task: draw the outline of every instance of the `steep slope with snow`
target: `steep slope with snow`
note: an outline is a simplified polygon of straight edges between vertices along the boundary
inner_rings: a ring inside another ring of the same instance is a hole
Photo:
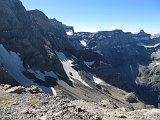
[[[4,68],[17,82],[26,87],[30,87],[30,86],[34,85],[38,86],[47,93],[56,95],[56,93],[53,87],[50,88],[50,87],[41,86],[35,83],[31,80],[27,78],[23,75],[23,71],[25,70],[23,66],[23,63],[20,58],[19,55],[18,55],[14,52],[11,51],[9,52],[4,48],[2,44],[0,44],[0,63]]]
[[[66,33],[56,28],[56,25],[52,24],[45,14],[38,10],[26,11],[22,4],[19,0],[1,0],[0,3],[0,42],[0,63],[2,67],[2,73],[7,72],[13,80],[24,86],[28,87],[32,85],[36,85],[42,88],[45,92],[56,95],[54,88],[57,84],[57,80],[59,79],[59,75],[61,78],[68,79],[68,78],[59,59],[55,52],[55,50],[68,52],[67,49],[72,48],[66,37]],[[0,79],[2,83],[8,83],[8,81],[2,79],[7,78],[2,75]],[[10,79],[10,85],[12,83]],[[66,80],[67,83],[70,80]]]

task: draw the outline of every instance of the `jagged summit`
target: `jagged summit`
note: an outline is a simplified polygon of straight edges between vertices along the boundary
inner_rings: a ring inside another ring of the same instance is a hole
[[[67,25],[60,23],[62,22],[57,21],[54,17],[54,19],[50,19],[51,22],[55,27],[56,28],[67,34],[68,36],[72,36],[74,34],[74,30],[73,26],[65,26]]]

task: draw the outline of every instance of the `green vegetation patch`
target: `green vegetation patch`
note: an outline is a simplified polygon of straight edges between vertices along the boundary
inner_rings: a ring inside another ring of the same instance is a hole
[[[27,105],[33,106],[34,105],[41,105],[43,103],[38,99],[33,99],[26,101]]]
[[[0,95],[0,104],[11,104],[15,102],[16,102],[16,98],[11,98],[1,97]]]

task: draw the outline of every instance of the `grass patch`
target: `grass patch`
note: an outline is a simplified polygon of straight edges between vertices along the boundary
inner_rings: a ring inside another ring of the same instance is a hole
[[[0,105],[0,110],[5,110],[11,107],[8,105]]]
[[[29,112],[27,109],[23,109],[25,110],[20,111],[20,116],[23,116],[30,113]]]
[[[28,103],[26,104],[31,106],[36,105],[41,105],[43,103],[38,99],[33,99],[29,100],[25,103]]]
[[[11,104],[17,101],[16,100],[15,98],[12,98],[0,97],[0,104]]]
[[[16,99],[15,98],[11,98],[1,97],[0,95],[0,110],[9,108],[11,104],[15,103],[16,101]]]

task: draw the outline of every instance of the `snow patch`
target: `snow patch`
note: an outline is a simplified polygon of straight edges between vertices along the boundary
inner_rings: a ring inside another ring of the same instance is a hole
[[[146,48],[154,48],[159,46],[160,44],[159,42],[158,44],[156,44],[152,46],[143,46]]]
[[[72,60],[68,60],[68,62],[69,62],[72,67],[74,65],[72,63],[74,62]]]
[[[93,74],[93,79],[96,84],[103,84],[104,82],[104,81],[100,79],[94,75]]]
[[[28,69],[29,72],[31,73],[37,78],[41,80],[45,81],[45,78],[46,76],[54,78],[57,80],[59,79],[57,75],[52,71],[48,72],[46,71],[45,70],[43,74],[42,72],[38,70],[34,71],[32,69]]]
[[[158,44],[148,46],[143,44],[139,44],[137,45],[142,46],[146,48],[154,48],[159,46],[160,44],[160,43],[156,43]]]
[[[86,39],[84,39],[80,41],[81,44],[86,47],[87,45]]]
[[[66,33],[68,36],[72,36],[73,35],[73,31],[69,30],[70,31],[66,31]]]
[[[158,66],[160,63],[156,62],[156,66]]]
[[[95,51],[95,52],[103,56],[102,51],[98,50]]]
[[[21,61],[21,59],[17,53],[11,51],[9,52],[4,48],[2,44],[0,44],[0,64],[2,64],[2,65],[5,69],[17,82],[26,87],[31,87],[33,85],[40,87],[43,91],[48,92],[46,93],[57,95],[53,93],[55,93],[55,91],[53,87],[47,87],[38,85],[31,80],[25,77],[22,72],[25,70],[23,66],[23,61]]]
[[[152,63],[150,63],[150,66],[154,66],[152,67],[159,66],[160,65],[160,61],[152,61]]]
[[[84,65],[85,63],[87,66],[91,66],[96,62],[94,61],[88,62],[84,61]]]
[[[62,64],[65,71],[67,75],[72,82],[74,81],[74,79],[78,80],[83,84],[88,87],[91,88],[84,80],[83,81],[81,77],[76,70],[71,67],[73,65],[68,61],[72,61],[70,60],[61,52],[56,52],[57,55]]]
[[[52,87],[51,88],[51,89],[54,95],[57,96],[56,90]]]
[[[98,78],[95,74],[83,72],[84,75],[85,73],[85,77],[86,75],[89,79],[94,81],[94,83],[101,85],[106,85],[106,84],[102,79]]]

